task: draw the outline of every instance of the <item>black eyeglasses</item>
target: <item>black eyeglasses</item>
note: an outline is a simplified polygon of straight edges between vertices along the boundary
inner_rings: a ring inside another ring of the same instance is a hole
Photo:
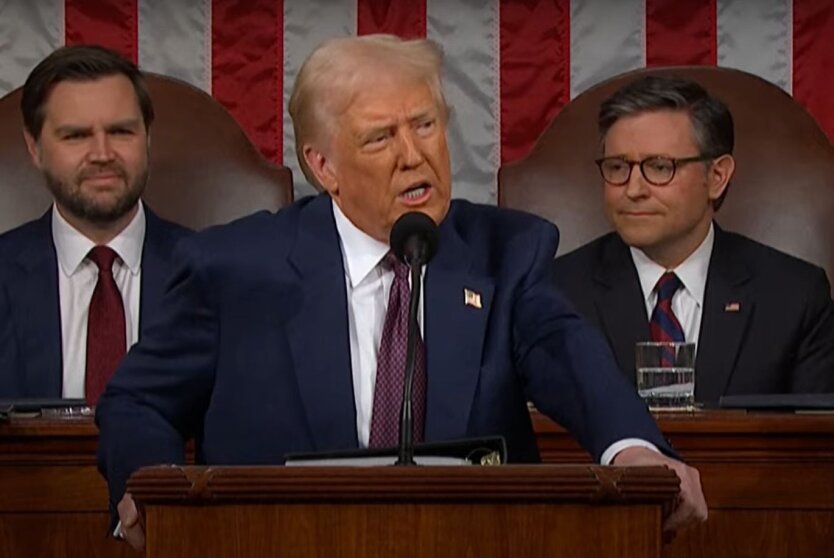
[[[607,157],[595,160],[603,178],[607,183],[618,186],[627,184],[630,179],[633,167],[638,165],[644,178],[651,184],[658,186],[668,185],[673,179],[678,167],[689,163],[706,161],[716,158],[710,154],[684,158],[673,158],[661,156],[654,156],[638,161],[629,160],[622,157]]]

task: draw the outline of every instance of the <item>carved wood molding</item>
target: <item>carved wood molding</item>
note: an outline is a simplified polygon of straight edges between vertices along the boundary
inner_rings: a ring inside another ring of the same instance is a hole
[[[282,467],[189,467],[167,466],[143,468],[130,478],[127,487],[137,501],[144,503],[225,503],[246,502],[301,503],[348,503],[353,502],[378,503],[407,501],[413,503],[445,503],[454,502],[619,504],[628,503],[661,504],[666,509],[678,495],[679,481],[675,473],[664,467],[633,467],[510,465],[495,467]]]

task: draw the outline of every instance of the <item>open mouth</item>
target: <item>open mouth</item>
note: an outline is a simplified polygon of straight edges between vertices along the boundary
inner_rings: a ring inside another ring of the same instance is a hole
[[[420,182],[413,185],[399,195],[399,198],[406,203],[410,205],[414,205],[422,203],[428,199],[431,193],[431,185],[427,182]]]

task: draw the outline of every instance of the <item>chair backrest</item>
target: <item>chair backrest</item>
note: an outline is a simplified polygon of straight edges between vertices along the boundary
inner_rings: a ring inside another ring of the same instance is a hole
[[[145,73],[157,116],[151,130],[150,176],[143,198],[161,217],[197,229],[229,221],[261,209],[276,210],[292,202],[292,178],[290,169],[273,164],[262,157],[230,114],[208,94],[182,81],[157,74]],[[0,99],[0,233],[41,215],[52,201],[43,178],[31,164],[22,135],[22,120],[19,107],[21,92],[20,87]]]
[[[660,69],[644,69],[623,74],[599,85],[578,96],[559,114],[544,132],[529,157],[499,170],[499,205],[525,210],[543,216],[559,225],[562,237],[559,253],[565,253],[610,230],[602,209],[602,180],[593,161],[601,153],[597,129],[597,114],[602,101],[626,83],[649,74],[677,75],[699,82],[728,105],[734,117],[736,171],[724,203],[715,216],[721,226],[822,266],[831,279],[834,275],[834,148],[812,117],[788,95],[776,86],[754,75],[736,70],[713,67],[673,67]]]

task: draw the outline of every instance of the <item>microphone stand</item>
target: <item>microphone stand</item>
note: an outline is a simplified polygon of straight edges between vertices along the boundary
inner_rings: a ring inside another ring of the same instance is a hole
[[[422,271],[425,258],[425,248],[417,242],[414,258],[408,258],[411,274],[411,284],[408,321],[407,348],[402,401],[400,413],[398,458],[394,465],[415,465],[414,455],[412,397],[416,350],[417,335],[419,331],[419,326],[417,318],[422,280]]]

